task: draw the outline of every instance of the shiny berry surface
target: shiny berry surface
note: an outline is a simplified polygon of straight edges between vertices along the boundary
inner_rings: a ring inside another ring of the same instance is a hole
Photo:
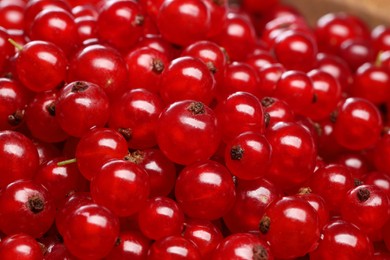
[[[187,239],[177,235],[175,236],[169,236],[165,238],[158,240],[151,246],[149,250],[147,259],[153,260],[164,259],[179,259],[198,260],[202,259],[200,255],[199,251],[195,244]]]
[[[3,238],[0,244],[0,258],[6,260],[10,259],[31,260],[39,260],[43,259],[43,253],[40,245],[34,238],[30,236],[25,234],[20,233],[12,235]]]

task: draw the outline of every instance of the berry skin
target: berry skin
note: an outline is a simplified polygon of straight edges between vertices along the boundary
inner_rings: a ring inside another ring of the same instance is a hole
[[[319,260],[344,259],[358,259],[367,260],[372,259],[373,251],[373,247],[366,234],[354,225],[343,220],[334,220],[324,227],[321,240],[319,242],[316,250],[310,253],[310,259]]]
[[[0,245],[0,258],[3,260],[11,260],[15,259],[22,260],[39,260],[44,259],[42,249],[39,243],[32,237],[28,235],[21,233],[12,235],[8,236],[2,239]]]
[[[271,152],[271,148],[266,138],[258,133],[250,132],[246,132],[241,134],[232,140],[225,148],[225,162],[227,167],[233,175],[241,179],[248,180],[253,180],[262,177],[267,174],[270,164]]]
[[[372,185],[361,185],[349,191],[344,199],[343,203],[341,206],[341,215],[343,219],[353,224],[354,224],[367,234],[371,234],[382,229],[388,219],[390,219],[390,202],[385,192],[377,187]]]
[[[110,160],[115,159],[123,159],[127,155],[128,151],[126,141],[123,136],[113,129],[101,128],[94,128],[86,133],[79,141],[77,145],[75,154],[78,168],[86,179],[90,180],[98,174],[104,164]]]
[[[291,123],[279,122],[267,131],[266,137],[272,149],[271,156],[271,165],[266,178],[272,181],[283,190],[291,190],[303,184],[313,173],[316,162],[317,149],[312,134],[304,127],[296,123]]]
[[[257,236],[249,233],[237,233],[226,237],[218,246],[214,252],[212,260],[234,259],[241,260],[272,260],[274,259],[269,247],[265,241],[261,239]]]
[[[70,213],[68,220],[67,227],[63,235],[65,246],[67,247],[71,254],[79,258],[96,259],[100,259],[108,255],[114,246],[119,234],[119,220],[114,214],[107,209],[101,206],[94,204],[81,207]]]
[[[156,131],[157,142],[162,152],[172,161],[179,164],[188,165],[198,161],[203,161],[208,159],[216,152],[220,142],[220,133],[216,118],[213,111],[201,102],[190,100],[184,100],[169,105],[161,114],[157,122]],[[187,141],[191,139],[191,143]]]
[[[22,134],[18,132],[6,130],[7,131],[0,131],[0,188],[3,188],[7,185],[17,180],[24,179],[32,179],[32,178],[36,171],[39,163],[39,159],[37,150],[32,141]]]
[[[150,240],[143,236],[141,233],[133,231],[125,231],[120,233],[116,242],[113,249],[111,250],[109,254],[105,259],[110,260],[124,260],[128,259],[141,260],[146,259],[149,248],[151,243]]]
[[[202,102],[207,105],[209,105],[215,96],[216,87],[214,78],[206,64],[199,59],[187,56],[172,60],[168,67],[163,72],[161,76],[160,88],[159,92],[163,101],[167,104],[187,99],[193,99]]]
[[[65,81],[68,62],[64,52],[59,47],[52,43],[43,41],[31,41],[24,45],[18,53],[15,63],[15,67],[18,79],[26,87],[32,91],[36,92],[40,92],[54,89],[59,86]],[[42,73],[43,70],[46,73]]]
[[[173,235],[179,235],[182,231],[184,224],[184,214],[175,201],[166,197],[156,197],[149,200],[141,210],[138,215],[138,223],[141,231],[144,235],[150,239],[157,240],[162,239],[165,237]]]
[[[179,205],[187,216],[194,218],[209,220],[213,220],[221,217],[224,215],[233,207],[236,195],[232,176],[224,166],[214,161],[207,161],[205,162],[196,163],[186,167],[181,171],[176,181],[175,192],[176,199]]]
[[[207,35],[210,28],[210,14],[205,3],[200,0],[181,0],[183,1],[165,0],[162,4],[159,10],[157,18],[157,26],[162,36],[170,42],[182,46],[186,46],[196,41],[204,39]]]
[[[91,181],[91,196],[96,203],[105,207],[112,211],[117,216],[123,217],[132,215],[140,210],[146,202],[150,192],[150,186],[149,177],[146,171],[136,164],[123,160],[112,160],[104,164]]]
[[[56,118],[62,129],[68,134],[72,136],[79,137],[83,136],[89,129],[96,127],[102,127],[107,123],[109,118],[110,108],[108,97],[100,86],[89,82],[81,81],[77,81],[68,84],[61,90],[56,101]]]
[[[201,258],[199,251],[195,244],[183,237],[177,235],[175,236],[169,236],[162,239],[158,240],[151,246],[149,250],[147,259],[150,260],[172,259],[177,260],[200,260]]]
[[[40,237],[49,230],[54,221],[55,215],[55,204],[49,193],[45,187],[30,180],[20,180],[10,184],[3,189],[0,194],[0,209],[1,215],[0,226],[0,230],[4,233],[9,235],[19,233],[24,233],[36,238]]]
[[[266,241],[269,243],[272,254],[278,258],[290,258],[303,256],[316,248],[320,235],[318,219],[318,215],[314,208],[305,200],[295,197],[284,197],[269,206],[266,210],[264,215],[260,222],[260,231]]]
[[[97,33],[100,40],[111,45],[122,52],[129,50],[138,40],[142,34],[144,19],[140,6],[137,1],[129,0],[122,0],[118,1],[107,1],[103,3],[98,16],[97,23]]]
[[[361,98],[348,98],[341,103],[337,109],[334,127],[334,135],[337,142],[345,148],[353,150],[360,150],[369,148],[375,144],[379,140],[383,125],[381,116],[377,107],[371,102]]]

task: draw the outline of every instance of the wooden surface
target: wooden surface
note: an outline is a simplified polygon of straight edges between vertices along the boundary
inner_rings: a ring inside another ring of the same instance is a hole
[[[316,20],[319,17],[329,12],[335,12],[344,11],[349,12],[356,15],[360,17],[365,21],[372,27],[377,25],[382,24],[390,25],[390,0],[280,0],[283,2],[290,5],[294,6],[303,13],[308,20],[310,24],[314,25]]]

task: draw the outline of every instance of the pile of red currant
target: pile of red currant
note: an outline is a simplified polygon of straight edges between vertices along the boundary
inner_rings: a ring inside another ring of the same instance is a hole
[[[318,260],[390,260],[390,28],[382,24],[370,29],[361,18],[347,13],[331,13],[319,18],[315,26],[310,26],[300,12],[275,0],[28,0],[0,0],[0,260],[124,259],[174,260],[178,259],[233,260],[311,259]]]

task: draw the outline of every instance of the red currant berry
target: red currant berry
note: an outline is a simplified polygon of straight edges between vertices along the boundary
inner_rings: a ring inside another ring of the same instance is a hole
[[[97,44],[92,44],[81,49],[74,55],[70,62],[68,74],[68,82],[83,80],[97,84],[103,89],[110,98],[120,94],[127,89],[128,81],[128,71],[126,65],[126,63],[120,53],[115,49],[105,46]]]
[[[370,172],[363,177],[363,183],[367,185],[374,185],[382,190],[387,194],[388,198],[390,198],[390,176],[386,175],[385,173],[377,172]]]
[[[314,97],[314,92],[313,83],[309,76],[303,72],[299,71],[290,70],[283,73],[278,81],[277,81],[275,90],[273,94],[274,96],[287,102],[291,108],[294,112],[302,114],[313,101]]]
[[[142,34],[143,29],[144,17],[141,11],[140,4],[132,0],[121,0],[119,1],[105,1],[100,8],[97,23],[97,31],[99,39],[103,42],[106,42],[110,44],[114,47],[123,52],[129,50],[139,39]]]
[[[265,122],[266,128],[270,128],[279,122],[294,122],[295,120],[295,116],[293,112],[285,101],[272,97],[264,97],[261,101],[265,116]]]
[[[49,230],[54,221],[55,215],[55,204],[48,191],[41,185],[29,180],[20,180],[12,183],[5,187],[0,194],[0,211],[2,215],[0,222],[0,230],[4,233],[10,235],[10,234],[23,233],[30,235],[36,238],[40,237]]]
[[[291,30],[284,31],[275,38],[275,42],[273,46],[273,50],[277,59],[285,68],[289,70],[293,70],[308,71],[314,67],[316,60],[316,56],[318,51],[317,46],[314,39],[312,35],[305,33],[295,31]]]
[[[193,218],[212,220],[222,217],[233,207],[236,195],[232,177],[228,170],[222,165],[213,161],[205,161],[207,162],[196,163],[186,167],[182,170],[177,179],[175,189],[175,193],[176,199],[185,214]]]
[[[58,47],[52,43],[41,41],[30,41],[20,49],[16,58],[15,65],[17,77],[24,86],[33,91],[40,92],[54,89],[62,84],[66,78],[67,60],[63,51]],[[43,70],[46,73],[42,73]]]
[[[356,71],[359,67],[365,63],[374,62],[374,51],[371,42],[366,39],[350,39],[352,40],[347,40],[342,43],[340,47],[340,55],[348,64],[352,70],[352,71]]]
[[[161,112],[163,109],[163,105],[160,97],[155,93],[153,93],[145,89],[132,89],[134,90],[127,91],[114,102],[111,107],[111,115],[109,123],[110,128],[116,129],[116,130],[123,135],[127,142],[129,148],[136,149],[141,149],[150,148],[156,145],[156,139],[155,134],[157,121]]]
[[[143,47],[141,48],[137,48],[130,52],[125,58],[129,72],[129,83],[128,83],[131,88],[143,88],[154,93],[159,93],[161,75],[167,65],[168,65],[169,61],[166,55],[163,53],[150,47]]]
[[[230,231],[233,233],[247,232],[254,233],[258,233],[258,226],[267,206],[282,196],[281,192],[276,188],[274,184],[262,178],[249,181],[237,180],[236,187],[236,200],[232,209],[226,214],[223,217],[224,222]]]
[[[193,242],[198,248],[202,258],[205,259],[210,259],[213,252],[218,245],[222,240],[223,236],[219,228],[211,222],[206,220],[201,220],[189,219],[185,222],[185,226],[181,236]]]
[[[255,132],[246,132],[239,135],[230,142],[227,145],[225,149],[225,162],[227,167],[232,174],[241,179],[252,180],[260,178],[267,174],[270,165],[271,149],[270,145],[265,137]]]
[[[37,150],[32,141],[22,134],[18,132],[12,131],[0,131],[0,188],[3,188],[7,185],[17,180],[24,179],[31,179],[35,173],[39,164],[39,159]]]
[[[22,124],[24,117],[24,110],[27,105],[28,101],[28,95],[25,90],[17,81],[4,78],[0,78],[0,130],[11,130],[17,128]]]
[[[67,228],[63,235],[65,246],[67,247],[71,254],[79,258],[86,259],[100,259],[108,255],[114,246],[119,234],[119,220],[115,215],[105,208],[95,204],[91,204],[79,208],[70,214],[68,219]]]
[[[352,176],[349,170],[346,166],[338,164],[331,164],[320,168],[316,170],[312,176],[309,181],[309,186],[313,192],[320,195],[325,201],[328,206],[330,211],[338,213],[341,209],[341,205],[347,193],[350,189],[354,188],[354,181]]]
[[[42,249],[39,243],[32,237],[22,233],[11,235],[3,238],[0,244],[0,258],[4,260],[10,260],[14,259],[25,260],[39,260],[44,259]]]
[[[373,247],[367,236],[361,230],[351,223],[341,220],[336,220],[329,223],[323,230],[321,239],[316,250],[310,253],[310,259],[317,260],[348,259],[355,259],[368,260],[372,259],[373,251]]]
[[[356,178],[360,179],[365,176],[368,172],[370,167],[368,160],[364,154],[360,153],[343,153],[339,155],[335,161],[336,163],[344,165],[349,169],[353,177]]]
[[[334,131],[334,135],[337,142],[344,147],[353,150],[360,150],[369,148],[375,144],[379,140],[383,125],[382,122],[381,116],[377,107],[367,100],[360,98],[349,98],[340,103],[335,116]]]
[[[157,142],[162,152],[172,161],[179,164],[188,165],[198,161],[203,161],[208,159],[216,152],[220,142],[220,135],[219,128],[217,124],[217,120],[212,110],[201,102],[189,100],[176,102],[167,107],[161,114],[157,123],[156,132]],[[187,141],[191,139],[191,143]]]
[[[211,73],[206,64],[199,59],[187,56],[186,57],[182,57],[172,60],[168,67],[163,71],[160,86],[160,94],[163,100],[166,104],[170,104],[174,102],[187,99],[191,99],[199,101],[209,105],[215,96],[216,88],[215,81]]]
[[[204,1],[198,0],[184,0],[180,1],[166,0],[162,4],[159,10],[157,18],[157,26],[162,36],[170,42],[176,44],[183,46],[186,46],[192,43],[206,38],[207,35],[210,28],[210,13]]]
[[[196,245],[192,242],[187,239],[177,235],[173,236],[166,237],[157,241],[153,243],[148,253],[147,259],[150,260],[173,259],[178,260],[198,260],[202,259],[199,251]]]
[[[261,220],[259,225],[261,233],[269,244],[272,254],[278,258],[291,258],[303,256],[316,248],[320,235],[318,219],[318,214],[312,206],[305,200],[295,197],[284,197],[269,206],[266,210],[264,215]]]
[[[57,46],[68,56],[72,54],[79,44],[79,41],[77,27],[73,15],[69,12],[64,10],[58,9],[47,9],[38,13],[33,20],[28,34],[32,40],[40,40],[50,42]]]
[[[266,178],[270,180],[285,191],[297,188],[310,178],[313,173],[316,163],[317,149],[312,135],[305,127],[296,123],[290,123],[282,122],[275,125],[266,132],[266,137],[271,146],[271,165]]]
[[[370,235],[377,231],[381,230],[390,217],[390,203],[386,193],[378,187],[371,185],[361,185],[348,192],[341,206],[341,217],[345,220],[357,226],[368,235]]]
[[[91,16],[87,16],[83,17],[75,18],[75,23],[76,23],[79,41],[83,43],[89,40],[95,39],[97,38],[96,27],[96,18],[90,17]]]
[[[53,91],[45,91],[47,92],[38,93],[34,98],[29,104],[26,110],[25,119],[27,126],[30,131],[32,136],[35,138],[45,142],[52,143],[64,141],[68,136],[60,126],[56,118],[55,119],[56,111],[56,106],[57,92]]]
[[[115,244],[113,249],[111,250],[109,254],[105,259],[110,260],[124,260],[129,259],[138,260],[142,260],[146,259],[147,255],[150,245],[150,240],[145,237],[141,233],[133,231],[125,231],[120,233]]]
[[[158,149],[151,148],[153,149],[147,149],[142,151],[138,150],[126,156],[126,159],[139,165],[146,170],[149,176],[150,184],[150,197],[165,196],[171,193],[174,187],[176,179],[176,168],[173,162],[172,162]]]
[[[21,0],[19,1],[2,1],[0,5],[0,25],[8,30],[23,30],[24,28],[24,11],[26,4],[27,3]]]
[[[179,235],[182,231],[184,224],[184,214],[175,201],[166,197],[156,197],[149,200],[146,204],[141,210],[138,215],[138,223],[141,231],[144,235],[150,239],[157,240],[161,239],[168,236],[175,235]]]
[[[111,160],[102,166],[101,170],[97,174],[91,181],[91,196],[96,203],[105,207],[112,211],[116,215],[122,217],[131,215],[139,211],[146,202],[150,192],[150,186],[149,177],[146,171],[136,164],[122,160]]]
[[[250,131],[256,133],[263,134],[265,129],[265,125],[264,112],[261,104],[258,98],[251,94],[246,92],[237,92],[232,94],[220,103],[215,110],[222,134],[222,139],[226,142],[233,140],[237,136],[242,133]]]
[[[67,85],[59,92],[56,104],[56,118],[62,129],[68,134],[72,136],[79,137],[83,136],[89,129],[96,127],[103,127],[108,121],[110,113],[109,108],[109,101],[107,96],[101,87],[93,83],[82,81],[75,81]]]
[[[229,4],[228,0],[205,0],[202,2],[204,2],[208,9],[210,14],[210,28],[207,35],[208,37],[212,37],[219,34],[223,29],[226,23],[226,16],[228,11],[229,5],[227,4]]]
[[[272,63],[274,64],[270,64],[263,67],[258,70],[259,83],[258,87],[261,94],[261,97],[265,97],[272,96],[275,90],[277,82],[278,82],[281,77],[281,76],[285,71],[285,69],[281,64],[277,63]]]

